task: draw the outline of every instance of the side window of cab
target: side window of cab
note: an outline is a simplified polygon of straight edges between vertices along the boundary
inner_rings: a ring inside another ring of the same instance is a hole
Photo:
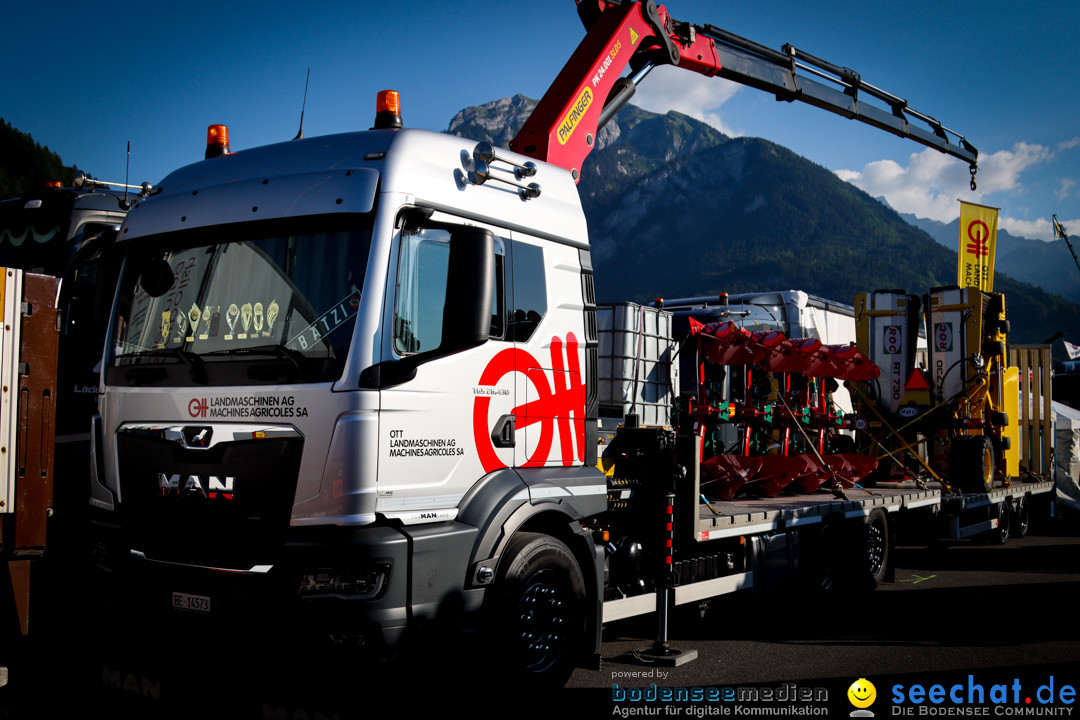
[[[446,326],[446,305],[454,299],[448,297],[448,288],[453,289],[451,247],[454,229],[441,225],[437,227],[424,227],[407,229],[402,232],[395,292],[393,327],[393,348],[400,355],[410,355],[438,350],[443,344],[443,333]],[[490,283],[491,313],[488,340],[500,340],[505,338],[508,318],[506,299],[505,252],[506,241],[495,235],[493,239],[494,273]]]
[[[514,240],[512,244],[512,266],[513,308],[509,322],[507,339],[517,342],[524,342],[530,339],[546,314],[547,305],[546,275],[543,251],[541,247]]]

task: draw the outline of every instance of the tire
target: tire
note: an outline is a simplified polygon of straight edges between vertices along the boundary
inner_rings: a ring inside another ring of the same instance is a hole
[[[1012,537],[1019,538],[1027,537],[1030,527],[1031,507],[1028,495],[1024,495],[1019,498],[1013,511],[1013,515],[1010,521],[1010,533]]]
[[[824,569],[824,574],[820,577],[822,589],[832,592],[867,592],[876,589],[884,580],[888,563],[889,549],[889,531],[886,512],[879,508],[872,511],[866,518],[847,521],[838,529],[843,541],[834,553],[829,553],[832,559],[832,566]]]
[[[1003,545],[1007,542],[1010,532],[1010,520],[1011,510],[1009,500],[1004,500],[996,506],[996,515],[998,523],[998,527],[987,532],[986,537],[988,542],[993,545]]]
[[[862,557],[860,558],[855,579],[856,587],[862,587],[868,590],[876,589],[884,579],[888,560],[889,544],[889,534],[887,518],[885,511],[879,508],[872,511],[862,529],[861,542]]]
[[[520,683],[543,687],[562,687],[573,671],[585,632],[585,586],[581,569],[568,547],[558,539],[538,533],[520,533],[510,541],[502,558],[494,592],[496,600],[489,616],[497,645],[501,651],[495,658],[503,674]]]
[[[969,492],[987,492],[991,489],[995,467],[995,455],[992,438],[986,436],[960,436],[953,438],[949,454],[949,478],[962,490]]]

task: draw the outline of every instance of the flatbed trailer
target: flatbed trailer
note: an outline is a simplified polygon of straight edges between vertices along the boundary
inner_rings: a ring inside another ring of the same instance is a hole
[[[869,489],[855,488],[845,491],[843,498],[823,489],[813,494],[763,498],[739,498],[729,501],[698,502],[694,536],[702,551],[695,560],[710,557],[709,547],[729,540],[746,549],[744,564],[727,575],[677,584],[671,589],[673,606],[704,601],[738,591],[776,587],[774,557],[779,555],[789,559],[798,557],[797,548],[805,544],[793,539],[793,535],[812,532],[816,540],[826,524],[870,518],[878,509],[892,517],[910,511],[939,508],[942,501],[941,489],[923,489],[913,486]],[[653,593],[604,601],[604,623],[655,612],[662,604],[664,587]],[[815,558],[803,558],[804,563],[820,560]]]
[[[984,493],[967,493],[943,496],[941,512],[946,524],[942,534],[949,539],[963,539],[986,533],[989,539],[999,544],[1004,543],[1010,535],[1021,537],[1027,534],[1032,504],[1038,500],[1044,500],[1052,505],[1054,501],[1053,492],[1056,484],[1051,480],[1041,480],[1033,482],[1012,482],[1007,485],[995,482],[995,487]]]
[[[808,493],[785,493],[774,496],[737,495],[723,500],[708,497],[716,490],[702,477],[701,438],[689,428],[680,432],[664,427],[635,427],[609,419],[601,419],[602,468],[609,469],[609,514],[591,527],[609,532],[614,541],[610,548],[602,617],[604,623],[657,612],[660,638],[666,637],[669,611],[680,606],[704,605],[713,598],[748,590],[757,594],[796,588],[813,592],[872,589],[887,578],[889,553],[895,526],[936,527],[944,490],[908,482],[877,488],[850,487],[842,490],[830,483]],[[669,448],[670,455],[639,474],[640,458],[661,455],[654,448]],[[642,374],[652,378],[665,376],[647,364]],[[670,518],[666,533],[653,531],[651,525],[663,523]],[[664,468],[675,467],[675,477],[665,483]]]

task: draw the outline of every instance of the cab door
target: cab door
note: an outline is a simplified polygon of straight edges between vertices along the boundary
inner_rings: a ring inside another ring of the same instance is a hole
[[[377,512],[409,522],[453,517],[459,501],[478,479],[498,468],[514,464],[515,357],[512,343],[506,339],[505,234],[492,227],[466,226],[437,216],[415,224],[405,223],[396,239],[397,261],[385,311],[384,356],[394,383],[381,389],[381,399]],[[487,258],[463,249],[483,234]],[[483,314],[484,333],[478,332],[479,313]],[[475,291],[482,284],[487,293]]]

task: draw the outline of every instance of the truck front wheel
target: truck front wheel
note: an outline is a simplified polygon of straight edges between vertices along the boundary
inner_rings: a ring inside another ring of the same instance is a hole
[[[586,593],[581,569],[568,547],[558,539],[538,533],[520,533],[512,539],[503,555],[495,589],[495,605],[489,618],[494,621],[492,628],[505,655],[494,660],[518,680],[542,685],[562,686],[574,668],[578,646],[584,636],[585,623],[584,604]]]

